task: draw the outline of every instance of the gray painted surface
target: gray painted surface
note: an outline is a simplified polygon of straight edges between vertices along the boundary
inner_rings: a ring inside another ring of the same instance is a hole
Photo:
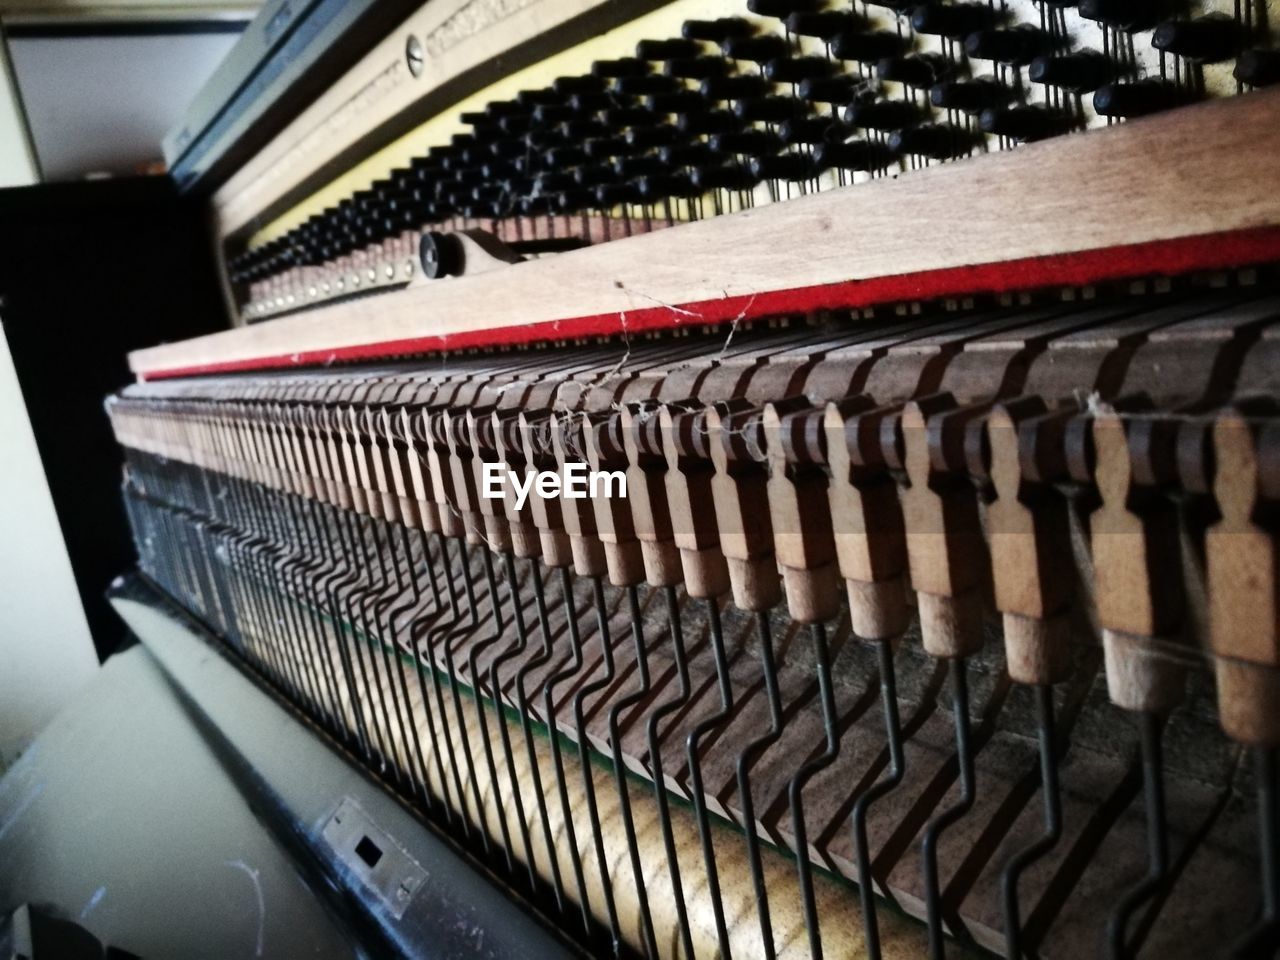
[[[66,918],[81,924],[100,940],[149,958],[344,958],[357,955],[319,900],[231,782],[147,650],[138,647],[110,659],[71,707],[60,714],[0,781],[0,916],[24,902],[55,904]]]
[[[260,691],[229,661],[161,605],[114,595],[111,603],[168,674],[225,741],[229,752],[254,773],[258,802],[287,816],[295,833],[377,927],[384,938],[404,956],[456,960],[564,960],[577,952],[513,901],[507,891],[479,872],[396,800],[272,698]],[[422,871],[401,905],[390,908],[376,878],[360,865],[351,845],[335,849],[332,822],[352,800],[358,805],[384,847],[395,846]]]
[[[121,175],[136,172],[140,165],[161,159],[161,138],[180,120],[182,112],[238,38],[234,33],[211,34],[10,39],[10,55],[45,181],[76,179],[94,171]]]

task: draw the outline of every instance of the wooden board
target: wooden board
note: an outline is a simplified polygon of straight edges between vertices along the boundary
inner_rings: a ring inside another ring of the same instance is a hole
[[[704,221],[515,266],[480,276],[425,283],[397,293],[336,304],[256,326],[132,353],[130,366],[140,378],[291,366],[449,349],[751,319],[763,315],[1054,285],[1077,285],[1124,277],[1225,268],[1280,259],[1280,193],[1274,185],[1275,156],[1280,156],[1280,89],[1195,106],[1119,126]]]

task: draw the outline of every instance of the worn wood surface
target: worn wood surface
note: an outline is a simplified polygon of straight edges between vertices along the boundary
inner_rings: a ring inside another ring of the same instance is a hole
[[[1272,90],[1198,106],[1098,131],[729,215],[534,261],[472,278],[447,279],[394,293],[336,304],[248,328],[134,352],[129,363],[139,377],[431,351],[461,345],[698,324],[874,301],[1044,283],[1085,283],[1100,276],[1170,272],[1274,258],[1280,248],[1280,195],[1274,188],[1274,158],[1280,154],[1280,91]]]

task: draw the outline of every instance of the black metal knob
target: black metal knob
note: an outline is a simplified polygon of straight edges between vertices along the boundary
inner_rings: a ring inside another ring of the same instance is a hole
[[[734,37],[749,36],[754,32],[754,27],[747,21],[741,18],[731,17],[712,20],[696,20],[686,21],[682,26],[682,34],[686,39],[707,41],[721,43]]]
[[[424,276],[429,279],[436,279],[446,276],[457,276],[463,271],[465,255],[461,242],[455,235],[432,231],[422,233],[419,243],[419,260]]]
[[[1092,91],[1115,78],[1117,68],[1113,61],[1105,55],[1091,50],[1083,50],[1061,55],[1037,57],[1028,67],[1028,77],[1032,82],[1056,86],[1074,92]]]
[[[866,87],[866,81],[859,77],[844,75],[835,77],[814,78],[803,81],[799,86],[797,92],[800,98],[819,103],[848,104]]]
[[[871,171],[885,168],[893,161],[894,157],[891,151],[884,145],[868,141],[850,141],[842,143],[831,143],[819,145],[814,151],[814,162],[822,168],[838,168],[859,171]]]
[[[1241,32],[1235,19],[1224,14],[1211,14],[1193,19],[1169,21],[1157,26],[1152,36],[1152,47],[1165,52],[1175,54],[1196,62],[1209,63],[1230,59],[1237,51],[1241,38]]]
[[[697,57],[701,52],[701,47],[697,41],[689,39],[670,39],[666,40],[641,40],[636,47],[636,58],[647,61],[664,61]]]
[[[841,33],[855,31],[865,26],[865,19],[849,11],[825,11],[807,12],[801,11],[790,14],[785,21],[788,32],[798,36],[809,36],[828,41]]]
[[[919,126],[906,128],[890,135],[888,143],[891,150],[898,153],[916,155],[938,160],[952,159],[967,154],[974,145],[974,138],[963,128],[949,124],[924,124]]]
[[[1024,24],[1010,29],[989,28],[975,31],[965,38],[965,51],[971,57],[1011,65],[1026,65],[1038,56],[1045,54],[1053,48],[1054,42],[1046,32],[1030,24]]]
[[[833,71],[833,62],[826,57],[810,56],[782,58],[770,61],[764,65],[763,72],[768,81],[778,83],[799,83],[809,78],[824,77]]]
[[[957,3],[945,5],[934,3],[926,3],[915,7],[911,14],[911,25],[918,33],[959,39],[988,26],[993,22],[994,13],[991,7],[980,3]]]
[[[762,63],[784,56],[788,53],[788,45],[781,37],[770,35],[752,36],[734,37],[722,43],[722,49],[726,56],[734,59]]]
[[[919,121],[920,117],[920,110],[909,102],[880,100],[852,104],[844,110],[844,119],[853,126],[887,132],[899,129]]]
[[[1234,78],[1240,82],[1255,86],[1269,86],[1280,82],[1280,51],[1272,49],[1256,49],[1243,52],[1239,57],[1233,72]]]
[[[1101,87],[1095,92],[1093,100],[1095,110],[1099,115],[1123,118],[1129,118],[1141,116],[1172,108],[1185,102],[1186,96],[1175,84],[1156,78],[1150,78],[1130,83],[1114,83]]]
[[[954,64],[950,59],[938,54],[919,54],[883,58],[877,63],[876,72],[881,80],[901,83],[907,86],[919,88],[929,87],[943,79],[954,71]]]
[[[785,19],[795,12],[818,10],[824,5],[823,0],[747,0],[747,7],[750,12],[762,16],[767,16]]]
[[[899,34],[889,31],[841,33],[831,43],[832,54],[838,59],[843,60],[866,62],[875,62],[887,57],[896,55],[904,50],[906,43]]]
[[[1080,0],[1078,11],[1082,18],[1096,21],[1108,26],[1131,32],[1153,26],[1166,10],[1166,4],[1160,0]]]
[[[965,81],[951,81],[938,84],[930,89],[930,102],[936,107],[944,109],[953,109],[968,113],[978,113],[985,109],[1001,106],[1008,103],[1014,97],[1014,91],[1004,84],[992,78],[980,78],[975,80]]]

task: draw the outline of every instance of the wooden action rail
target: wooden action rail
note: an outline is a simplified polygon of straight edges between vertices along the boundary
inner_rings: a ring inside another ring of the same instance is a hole
[[[1280,258],[1280,199],[1273,187],[1274,158],[1280,151],[1280,91],[1261,91],[901,177],[828,192],[502,268],[472,277],[417,279],[403,290],[323,306],[266,323],[130,353],[130,367],[140,379],[305,366],[457,350],[744,322],[775,316],[1057,287],[1080,288],[1110,281],[1264,266]]]
[[[880,956],[877,892],[926,919],[936,955],[945,933],[1019,955],[1128,954],[1139,945],[1163,955],[1203,955],[1251,931],[1240,893],[1277,864],[1272,833],[1221,814],[1234,795],[1232,746],[1183,736],[1185,690],[1204,702],[1203,660],[1219,679],[1221,724],[1232,741],[1256,747],[1260,823],[1275,813],[1274,630],[1273,409],[1280,300],[1266,289],[1044,306],[712,339],[690,338],[377,367],[137,384],[108,407],[130,459],[129,497],[150,530],[229,540],[237,555],[202,546],[208,569],[186,575],[193,598],[229,570],[356,627],[384,650],[406,655],[602,755],[614,765],[627,858],[579,854],[579,866],[594,874],[591,912],[608,927],[606,884],[637,909],[627,939],[648,953],[701,952],[756,924],[761,944],[773,943],[768,885],[757,889],[758,917],[731,915],[708,887],[712,928],[691,926],[680,877],[714,873],[722,838],[706,846],[705,816],[720,815],[743,828],[752,880],[763,876],[758,837],[795,852],[800,907],[811,953],[835,934],[816,898],[821,869],[858,882],[867,953]],[[353,661],[324,681],[313,653],[291,666],[309,632],[290,633],[267,610],[262,623],[234,623],[288,690],[366,746],[376,719],[356,720],[325,691]],[[485,462],[525,473],[579,462],[628,474],[627,500],[482,498]],[[473,613],[503,627],[466,629],[440,647],[419,640],[427,586],[407,587],[415,550],[464,580]],[[570,886],[522,830],[574,861],[545,823],[555,771],[531,794],[512,772],[506,797],[525,795],[501,835],[534,858],[543,880]],[[704,853],[673,833],[670,794],[693,804]],[[459,813],[468,807],[461,779],[450,802],[444,767],[420,786]],[[641,850],[633,832],[653,812],[664,850]],[[468,814],[481,827],[504,808],[497,787]],[[652,809],[625,784],[624,769],[658,784]],[[574,696],[538,701],[559,664]],[[1274,907],[1263,898],[1255,937],[1275,938]],[[509,741],[464,765],[513,763]],[[1136,717],[1139,745],[1114,742],[1124,713]],[[599,827],[576,802],[561,808],[588,835]],[[219,593],[219,617],[260,598]],[[398,769],[410,781],[415,761],[399,738]],[[564,577],[558,598],[543,588],[543,567]],[[1102,664],[1109,709],[1092,690]],[[308,574],[336,564],[329,589]],[[655,859],[668,873],[661,886],[646,879]],[[605,646],[587,653],[590,630]]]

